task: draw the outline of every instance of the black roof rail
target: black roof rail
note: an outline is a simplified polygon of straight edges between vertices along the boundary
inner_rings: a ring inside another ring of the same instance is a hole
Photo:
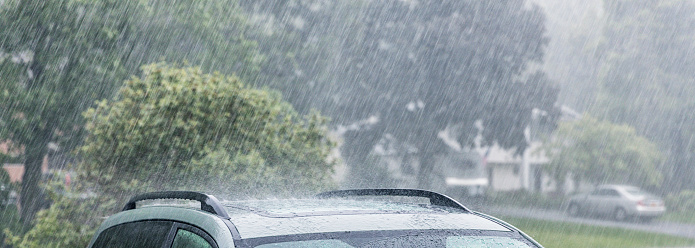
[[[123,209],[123,211],[131,210],[136,208],[136,202],[146,200],[169,199],[179,199],[197,201],[201,203],[201,210],[207,212],[217,215],[226,219],[230,219],[227,213],[220,203],[214,196],[198,192],[190,191],[162,191],[160,192],[153,192],[141,194],[133,197],[126,204]]]
[[[351,196],[397,196],[420,197],[428,198],[430,200],[430,204],[440,206],[450,207],[460,209],[471,213],[473,212],[455,200],[445,195],[435,192],[417,189],[396,189],[388,188],[386,189],[358,189],[342,190],[330,191],[317,194],[315,197],[320,198],[346,197]]]

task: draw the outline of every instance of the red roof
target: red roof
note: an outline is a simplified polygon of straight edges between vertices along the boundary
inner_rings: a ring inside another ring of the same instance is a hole
[[[21,182],[22,178],[23,175],[25,170],[23,164],[6,164],[2,166],[8,173],[10,177],[10,181],[14,183],[17,182]]]

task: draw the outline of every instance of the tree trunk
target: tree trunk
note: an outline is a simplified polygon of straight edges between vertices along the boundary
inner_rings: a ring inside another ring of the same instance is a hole
[[[21,205],[21,219],[24,226],[26,227],[30,226],[35,215],[46,203],[45,198],[39,184],[41,180],[43,159],[44,158],[47,145],[42,143],[29,145],[25,149],[25,160],[24,165],[25,171],[22,178],[20,203]]]
[[[353,130],[347,131],[344,135],[344,142],[341,148],[341,152],[344,159],[345,159],[349,166],[354,166],[365,162],[368,156],[382,137],[383,133],[383,127],[379,126],[375,126],[373,127],[365,128],[361,130]]]
[[[431,185],[431,180],[430,182],[431,175],[433,171],[435,163],[434,162],[434,153],[430,152],[423,152],[422,156],[420,156],[419,163],[419,169],[417,177],[418,188],[423,189],[429,189]]]

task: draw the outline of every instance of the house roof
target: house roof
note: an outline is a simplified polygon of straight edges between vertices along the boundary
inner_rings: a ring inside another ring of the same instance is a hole
[[[489,148],[490,150],[487,157],[487,163],[492,164],[500,164],[521,163],[523,158],[519,155],[516,156],[515,149],[504,149],[497,145],[495,145]],[[545,154],[540,151],[541,142],[532,142],[529,146],[524,152],[528,163],[534,164],[545,163],[549,162],[549,158],[545,156]],[[485,148],[477,148],[478,151],[483,157],[486,152],[487,147]]]
[[[25,169],[23,164],[4,164],[3,167],[8,173],[10,177],[10,182],[14,183],[19,182],[21,182]]]

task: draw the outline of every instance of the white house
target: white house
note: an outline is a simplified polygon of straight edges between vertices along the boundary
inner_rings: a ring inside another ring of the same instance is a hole
[[[496,191],[508,191],[523,190],[537,192],[546,192],[555,191],[556,187],[555,182],[549,176],[542,172],[542,168],[543,164],[548,163],[549,159],[539,150],[543,143],[534,133],[535,128],[531,126],[537,123],[534,120],[531,125],[526,130],[525,135],[530,146],[521,154],[517,154],[516,149],[504,149],[496,145],[488,147],[479,147],[475,150],[485,158],[485,164],[488,176],[489,186],[489,190]],[[571,121],[581,118],[581,114],[566,106],[561,106],[561,117],[560,121]],[[536,109],[533,113],[533,119],[536,120],[538,116],[544,114]],[[573,190],[570,180],[567,181],[566,189]]]

